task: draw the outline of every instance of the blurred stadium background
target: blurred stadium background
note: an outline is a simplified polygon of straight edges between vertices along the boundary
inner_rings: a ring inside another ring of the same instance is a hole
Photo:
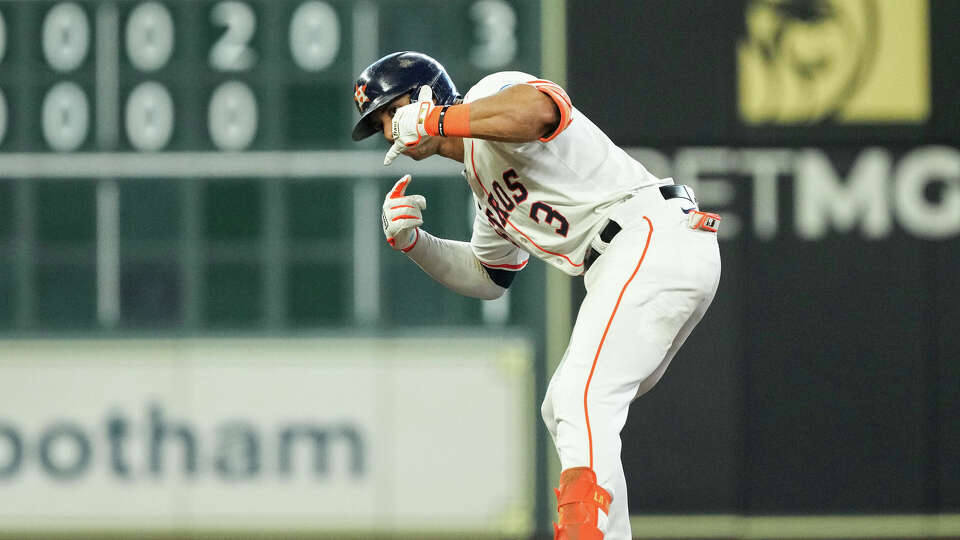
[[[724,274],[714,306],[657,388],[636,403],[622,438],[636,538],[960,538],[960,33],[960,3],[953,0],[428,0],[417,2],[357,0],[2,0],[0,4],[0,538],[549,538],[558,465],[538,418],[539,400],[563,348],[583,285],[531,262],[503,300],[484,304],[445,291],[382,242],[378,212],[383,193],[406,171],[429,201],[426,227],[439,236],[468,238],[472,207],[455,164],[429,161],[382,168],[383,141],[351,142],[353,79],[370,62],[394,50],[421,50],[441,60],[463,92],[488,72],[517,68],[564,83],[578,108],[656,173],[695,187],[703,208],[720,212]]]

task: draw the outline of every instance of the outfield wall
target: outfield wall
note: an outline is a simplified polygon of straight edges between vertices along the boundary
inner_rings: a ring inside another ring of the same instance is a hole
[[[0,531],[45,532],[68,529],[72,532],[125,530],[192,533],[216,530],[261,530],[326,533],[443,533],[523,536],[532,532],[533,475],[532,390],[532,351],[525,339],[261,339],[4,341],[0,371]]]

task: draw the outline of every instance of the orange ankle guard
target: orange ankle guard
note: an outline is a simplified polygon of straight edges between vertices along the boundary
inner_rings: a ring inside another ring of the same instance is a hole
[[[597,484],[595,472],[587,467],[577,467],[565,470],[561,473],[559,489],[555,490],[558,501],[558,523],[554,525],[555,533],[554,540],[602,540],[604,535],[598,527],[598,511],[608,513],[611,500],[609,493]]]

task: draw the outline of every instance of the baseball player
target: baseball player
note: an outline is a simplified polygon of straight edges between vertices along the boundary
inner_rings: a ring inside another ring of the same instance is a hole
[[[411,51],[387,55],[362,71],[353,90],[360,117],[352,133],[355,141],[380,132],[392,144],[383,161],[388,166],[402,153],[418,160],[437,154],[461,162],[477,208],[470,242],[436,238],[421,228],[426,202],[422,195],[407,194],[412,177],[404,175],[386,196],[381,212],[386,241],[446,287],[464,295],[485,299],[500,298],[532,254],[572,276],[583,276],[587,293],[580,308],[566,352],[550,382],[540,411],[562,462],[555,539],[628,540],[631,535],[619,436],[631,402],[654,386],[713,299],[721,273],[716,231],[720,216],[700,211],[692,189],[654,176],[617,146],[573,105],[567,93],[558,85],[522,72],[498,72],[483,78],[461,98],[445,69],[431,57]]]

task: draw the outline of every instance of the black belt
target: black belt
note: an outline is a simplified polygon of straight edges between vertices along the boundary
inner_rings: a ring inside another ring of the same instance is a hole
[[[685,185],[665,185],[659,187],[660,192],[665,200],[676,198],[682,198],[686,199],[695,205],[697,205],[697,203],[692,189]]]
[[[683,198],[688,200],[695,205],[697,204],[692,190],[688,187],[684,185],[665,185],[659,187],[660,192],[665,200],[677,198]],[[601,241],[608,244],[621,230],[621,226],[611,219],[599,235]],[[601,253],[597,251],[591,246],[587,251],[584,260],[584,272],[586,272],[599,257]]]

